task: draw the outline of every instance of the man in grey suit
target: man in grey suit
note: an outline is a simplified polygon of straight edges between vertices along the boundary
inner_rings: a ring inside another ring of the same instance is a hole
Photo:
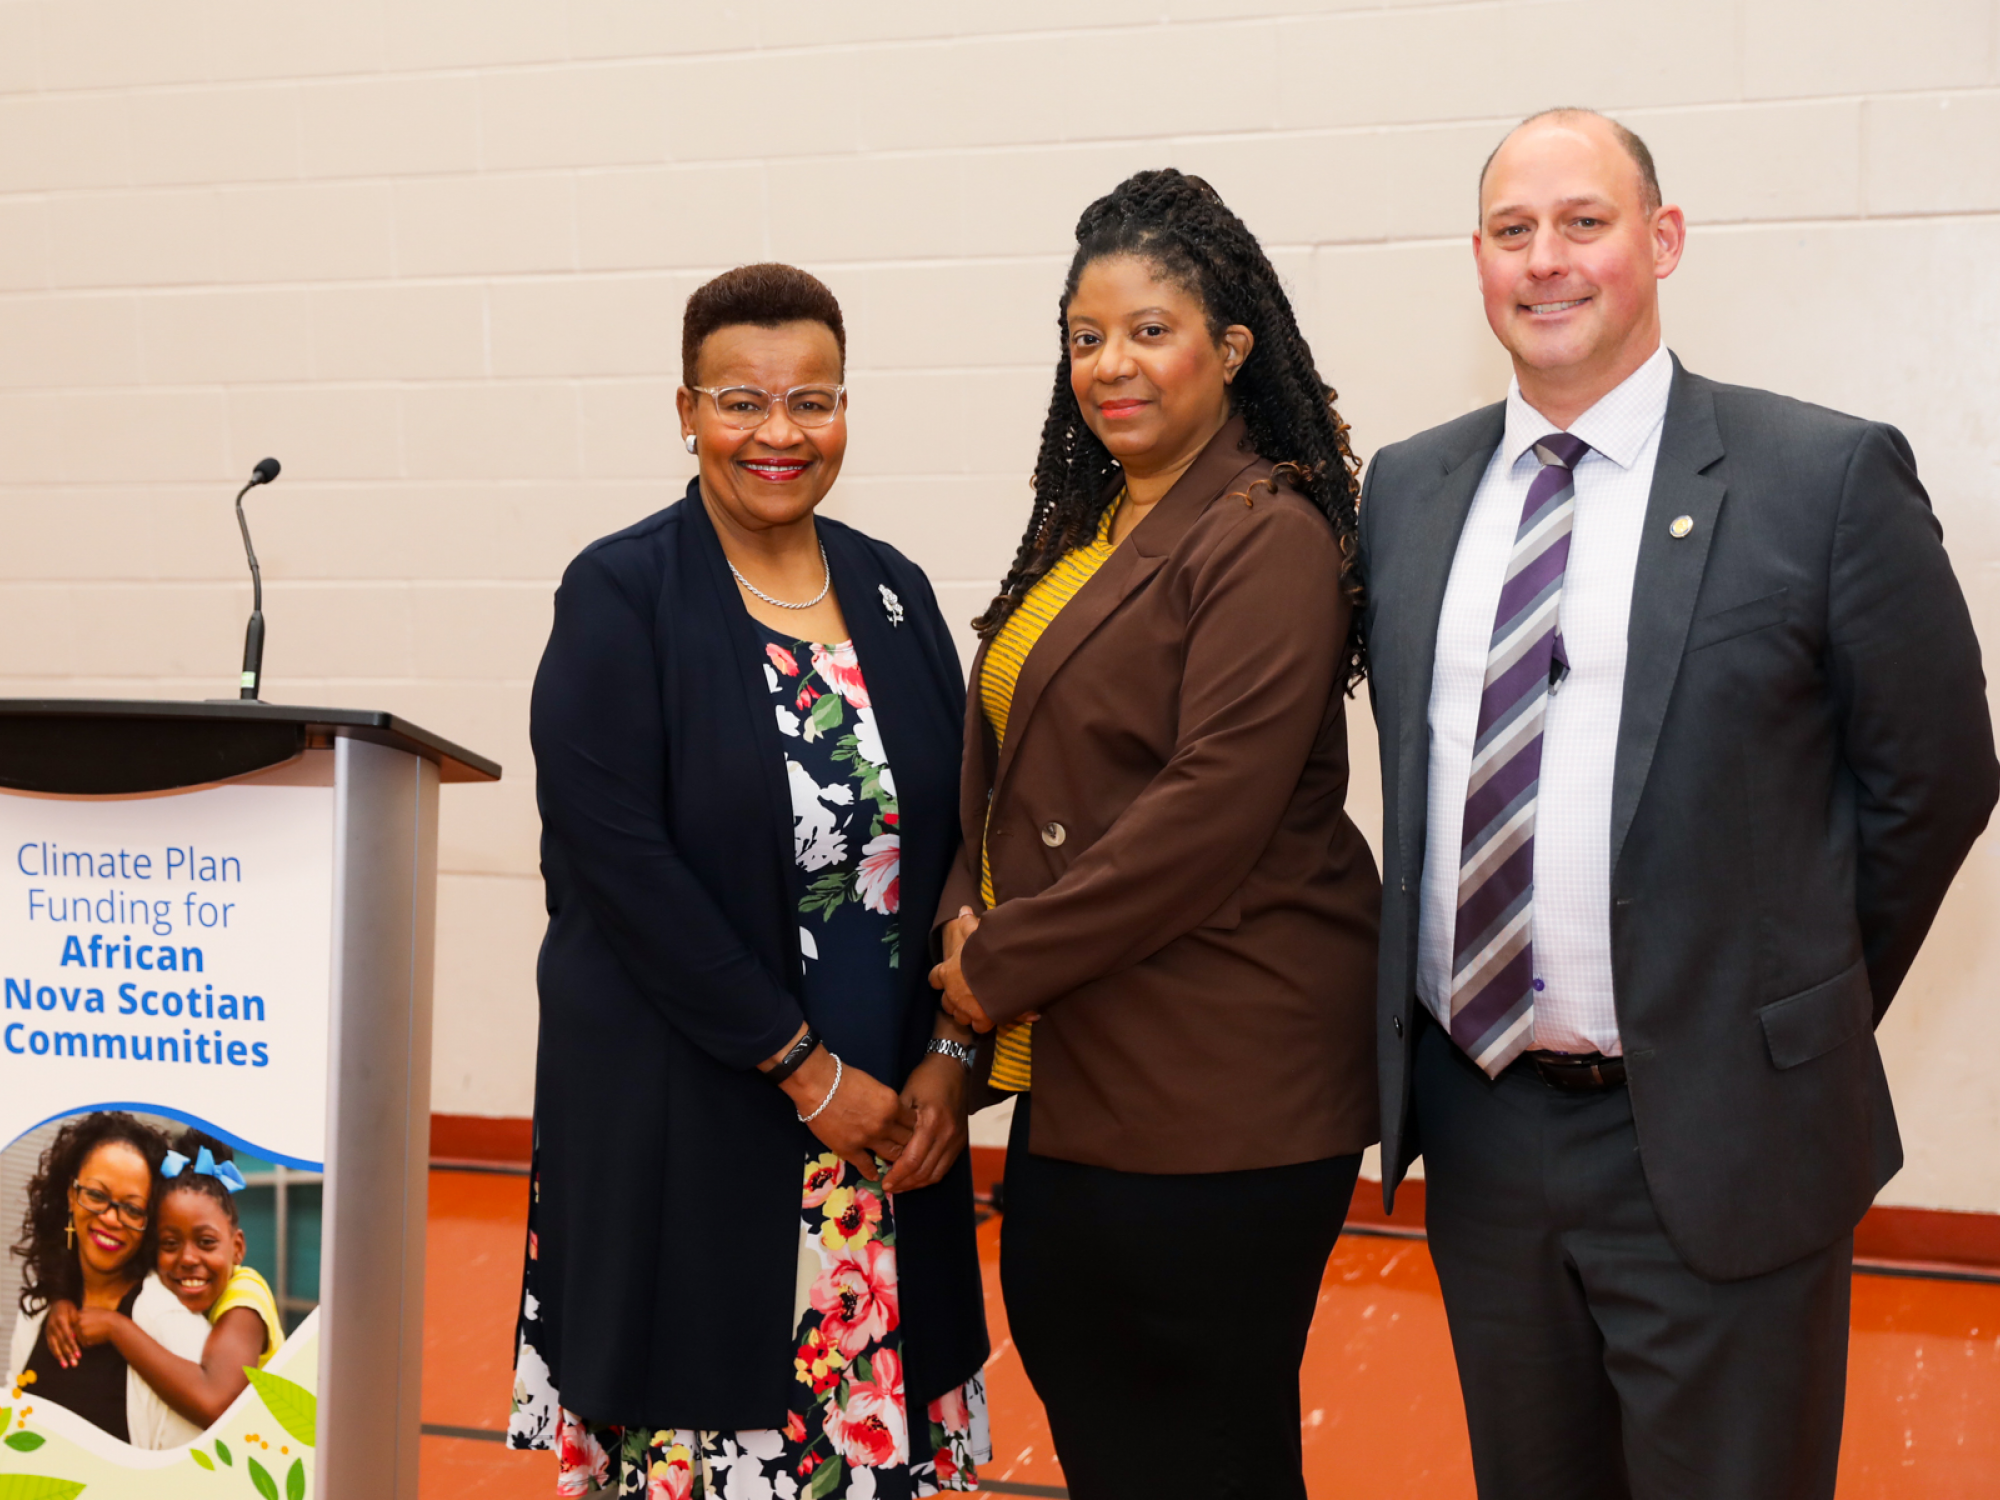
[[[1604,117],[1570,109],[1532,118],[1504,140],[1483,173],[1475,253],[1487,316],[1516,370],[1509,399],[1381,451],[1369,466],[1360,512],[1371,675],[1383,770],[1385,890],[1379,1000],[1385,1194],[1423,1156],[1430,1244],[1447,1305],[1481,1495],[1489,1500],[1779,1500],[1833,1495],[1843,1404],[1853,1228],[1902,1155],[1874,1027],[1888,1008],[2000,787],[1977,641],[1907,443],[1894,428],[1689,374],[1662,344],[1657,285],[1678,263],[1686,231],[1639,139]]]

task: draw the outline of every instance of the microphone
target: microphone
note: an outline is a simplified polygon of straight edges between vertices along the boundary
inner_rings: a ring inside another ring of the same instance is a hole
[[[235,509],[253,582],[253,608],[247,627],[239,697],[243,700],[258,700],[265,629],[261,606],[261,575],[243,508],[243,499],[252,488],[275,481],[281,470],[279,460],[267,456],[254,466],[251,477],[236,496]]]

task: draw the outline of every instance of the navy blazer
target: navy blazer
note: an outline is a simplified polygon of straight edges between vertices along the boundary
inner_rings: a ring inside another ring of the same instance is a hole
[[[540,1313],[552,1376],[565,1406],[596,1421],[729,1429],[781,1426],[793,1387],[793,1310],[802,1166],[814,1143],[786,1095],[754,1070],[789,1041],[804,1017],[793,869],[793,813],[755,625],[745,610],[695,481],[680,502],[585,549],[565,573],[530,709],[549,924],[537,967],[541,1012],[536,1091]],[[901,812],[901,952],[920,956],[958,839],[956,803],[964,688],[957,655],[925,575],[894,549],[824,517],[816,522],[896,778]],[[963,1156],[941,1183],[897,1198],[906,1384],[914,1410],[980,1369],[987,1351],[968,1162]],[[896,1088],[923,1056],[937,1007],[923,963],[903,966],[901,1052],[884,1082]],[[812,1017],[838,1051],[841,1017]]]

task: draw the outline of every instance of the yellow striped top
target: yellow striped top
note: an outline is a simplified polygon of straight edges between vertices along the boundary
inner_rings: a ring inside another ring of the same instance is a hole
[[[1095,540],[1064,555],[1029,590],[992,639],[982,667],[980,685],[981,703],[998,745],[1004,745],[1012,698],[1022,669],[1035,644],[1064,607],[1113,553],[1111,531],[1124,496],[1122,491],[1102,516]],[[1031,1085],[1031,1022],[1022,1020],[1001,1027],[997,1036],[991,1082],[996,1089],[1012,1092],[1027,1091]],[[982,841],[981,898],[986,910],[997,905],[989,851]]]
[[[211,1323],[218,1321],[224,1313],[238,1306],[246,1306],[256,1310],[265,1325],[265,1349],[256,1362],[261,1370],[284,1343],[284,1331],[274,1296],[267,1282],[256,1270],[244,1265],[239,1265],[234,1268],[221,1296],[207,1314]]]

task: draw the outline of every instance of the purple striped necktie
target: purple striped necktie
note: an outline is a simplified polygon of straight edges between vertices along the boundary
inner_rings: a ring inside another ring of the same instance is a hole
[[[1529,487],[1507,568],[1489,648],[1463,825],[1449,1005],[1451,1038],[1490,1076],[1496,1076],[1533,1043],[1534,967],[1532,943],[1534,834],[1545,717],[1553,665],[1559,654],[1559,608],[1569,552],[1574,506],[1574,469],[1590,445],[1566,433],[1553,433],[1534,445],[1543,466]]]

